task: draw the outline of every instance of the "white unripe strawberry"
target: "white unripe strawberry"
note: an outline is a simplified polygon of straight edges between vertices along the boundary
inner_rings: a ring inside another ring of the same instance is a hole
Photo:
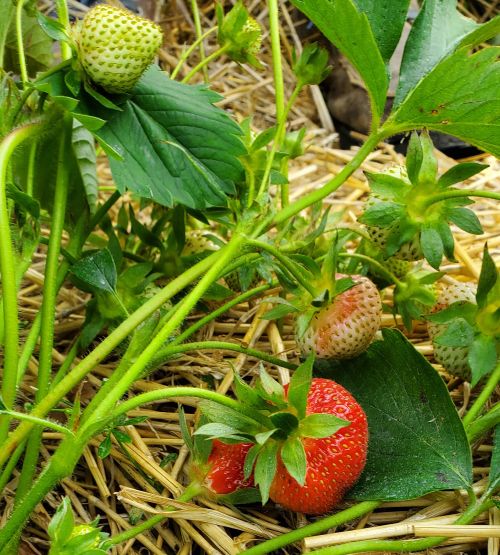
[[[77,45],[78,53],[81,64],[93,82],[110,93],[124,93],[130,91],[151,63],[162,42],[163,34],[159,26],[151,21],[138,16],[127,10],[104,4],[99,4],[87,12],[83,20],[73,27],[73,37]]]

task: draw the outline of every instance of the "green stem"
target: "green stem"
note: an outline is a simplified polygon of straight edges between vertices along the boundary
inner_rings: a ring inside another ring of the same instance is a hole
[[[489,377],[483,389],[472,405],[463,419],[463,424],[466,428],[475,420],[494,391],[500,381],[500,364],[498,364],[494,371]]]
[[[344,258],[352,258],[361,260],[367,262],[378,269],[383,275],[389,279],[395,284],[401,286],[401,281],[392,273],[378,261],[366,255],[361,254],[357,253],[339,253],[338,256]]]
[[[0,145],[0,268],[2,279],[2,289],[4,304],[3,311],[5,340],[4,341],[4,354],[1,396],[6,409],[12,409],[16,393],[19,331],[18,326],[16,273],[16,263],[14,255],[10,227],[10,222],[6,191],[6,179],[10,159],[14,151],[20,144],[34,135],[39,127],[36,123],[16,129],[4,138]],[[9,417],[0,417],[0,444],[5,439],[8,429]]]
[[[69,13],[67,5],[66,0],[56,0],[56,8],[59,22],[63,25],[66,30],[68,30],[70,26],[69,19]],[[69,60],[72,56],[71,46],[65,41],[60,42],[61,53],[61,57],[63,61]]]
[[[277,248],[269,244],[256,240],[250,240],[249,244],[261,250],[265,250],[275,257],[297,281],[314,299],[319,294],[312,283],[295,263],[286,256],[281,253]]]
[[[19,1],[16,7],[16,31],[17,45],[21,78],[24,88],[27,83],[29,79],[27,69],[24,47],[23,36],[22,21],[22,17],[24,5],[24,0],[19,0]]]
[[[66,355],[64,361],[54,377],[53,382],[54,384],[58,384],[67,373],[77,355],[79,343],[78,339],[74,341],[74,342],[69,351]]]
[[[103,548],[107,550],[112,546],[122,543],[136,537],[146,531],[156,526],[166,519],[169,515],[159,514],[151,517],[145,521],[113,537],[106,540]],[[176,500],[179,502],[187,502],[200,494],[204,489],[196,483],[191,483],[185,490]],[[167,506],[162,511],[173,511],[177,509]]]
[[[380,502],[374,501],[366,501],[357,504],[345,510],[335,514],[272,539],[271,539],[244,551],[249,555],[264,555],[296,542],[302,541],[305,538],[319,534],[327,530],[358,518],[372,511],[380,505]]]
[[[272,356],[260,351],[229,342],[217,341],[202,341],[198,342],[187,343],[180,345],[170,345],[164,348],[161,352],[165,357],[174,356],[174,355],[190,351],[199,350],[226,350],[238,352],[267,362],[274,365],[284,367],[291,370],[295,370],[297,365]]]
[[[210,29],[200,36],[197,39],[180,57],[177,65],[172,72],[170,76],[171,79],[175,79],[177,76],[184,63],[187,59],[198,46],[202,44],[203,40],[205,40],[209,35],[218,30],[217,26]],[[202,59],[206,55],[203,51]]]
[[[270,284],[265,284],[249,290],[235,297],[214,311],[199,320],[198,320],[172,341],[171,345],[176,345],[181,343],[191,336],[197,331],[210,322],[214,320],[219,316],[225,313],[233,307],[247,300],[264,292],[270,288]]]
[[[311,192],[281,210],[274,216],[272,216],[260,226],[264,229],[268,229],[278,225],[286,221],[311,205],[320,201],[337,190],[361,165],[366,158],[371,152],[385,136],[385,132],[380,131],[370,135],[367,140],[348,164],[332,179],[319,189]]]
[[[282,142],[282,136],[286,125],[289,112],[302,88],[302,86],[298,84],[293,91],[291,96],[287,104],[278,120],[278,125],[272,147],[267,158],[266,165],[257,196],[260,197],[266,191],[275,155]],[[249,198],[249,206],[253,200],[249,196]],[[286,206],[288,203],[288,194],[285,203]]]
[[[500,193],[492,191],[461,190],[455,190],[448,190],[441,193],[436,194],[424,200],[421,205],[421,210],[424,211],[433,204],[446,200],[454,198],[473,197],[482,197],[491,199],[496,200],[500,200]]]
[[[218,49],[198,63],[181,81],[183,83],[188,83],[196,73],[202,69],[212,61],[226,52],[230,48],[230,44],[226,44]]]
[[[191,7],[193,15],[194,22],[196,34],[198,41],[202,35],[202,30],[199,9],[197,4],[197,0],[191,0]],[[199,41],[199,45],[200,61],[203,62],[205,58],[205,51],[204,46],[202,41]],[[203,67],[203,73],[205,83],[209,82],[207,69],[205,64]]]
[[[10,458],[7,464],[4,469],[0,475],[0,498],[2,494],[5,487],[9,481],[13,471],[17,464],[23,452],[25,447],[25,443],[21,443],[16,450]]]
[[[286,119],[285,112],[284,82],[283,75],[280,36],[279,9],[277,0],[268,0],[270,37],[271,41],[272,57],[272,63],[274,82],[276,113],[276,121],[280,122]],[[281,140],[278,135],[278,140]]]
[[[480,437],[500,423],[500,404],[498,404],[489,411],[484,415],[471,422],[467,428],[467,434],[468,438],[471,443]]]
[[[60,382],[51,389],[47,395],[33,410],[31,415],[42,418],[70,391],[83,380],[88,373],[98,364],[138,326],[149,316],[157,310],[166,302],[213,266],[214,260],[218,257],[220,250],[207,257],[195,265],[186,272],[166,285],[163,289],[139,308],[125,321],[121,324],[84,359],[69,372]],[[14,430],[0,447],[0,468],[10,455],[25,438],[32,428],[32,424],[24,422]],[[4,237],[0,235],[0,241]]]
[[[220,250],[215,253],[218,257],[191,292],[183,300],[178,309],[131,366],[118,383],[114,384],[113,388],[107,392],[107,396],[102,400],[99,406],[93,407],[91,413],[87,408],[82,416],[82,427],[90,425],[101,418],[105,418],[113,409],[115,404],[127,391],[133,382],[140,376],[155,357],[158,351],[163,348],[165,342],[183,321],[208,288],[217,278],[220,272],[235,255],[245,242],[245,238],[241,235],[235,233],[229,242]]]
[[[51,226],[45,269],[41,315],[40,348],[38,366],[37,387],[35,397],[35,403],[39,403],[46,395],[49,388],[52,365],[52,353],[54,338],[55,315],[56,309],[58,262],[65,218],[68,192],[68,184],[67,157],[72,120],[71,116],[65,116],[59,146],[57,162],[57,173],[54,196]],[[22,499],[31,486],[38,462],[42,433],[42,429],[38,428],[33,431],[28,441],[22,469],[16,493],[16,502]]]
[[[88,226],[89,232],[99,225],[101,221],[111,208],[119,199],[121,195],[120,191],[115,190],[102,205],[100,205],[91,219]]]
[[[349,543],[341,545],[324,548],[311,552],[320,555],[350,555],[355,553],[376,552],[383,551],[389,553],[414,552],[418,552],[430,549],[440,544],[447,539],[444,535],[441,537],[432,537],[413,540],[368,540]],[[456,520],[455,524],[468,524],[473,521],[476,517],[493,506],[493,501],[485,501],[482,503],[475,503],[469,506],[462,516]]]
[[[30,148],[26,181],[26,192],[29,196],[33,197],[34,182],[35,168],[36,157],[37,151],[37,143],[38,142],[34,141]]]

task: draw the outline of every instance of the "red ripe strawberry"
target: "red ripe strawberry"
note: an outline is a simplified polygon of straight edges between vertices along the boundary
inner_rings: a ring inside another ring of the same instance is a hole
[[[337,431],[332,436],[321,438],[303,437],[302,441],[306,455],[307,465],[305,482],[302,487],[287,471],[280,456],[278,460],[277,472],[271,485],[270,498],[284,507],[299,512],[310,514],[320,514],[330,511],[342,498],[358,479],[365,466],[368,442],[368,429],[366,415],[361,407],[348,391],[332,380],[317,378],[312,380],[307,399],[306,416],[319,413],[330,414],[349,421],[351,423]],[[289,390],[285,385],[285,391]]]
[[[469,347],[454,347],[440,344],[435,339],[446,331],[448,324],[440,324],[428,321],[427,326],[428,332],[434,348],[434,357],[449,373],[467,379],[470,377],[470,368],[468,360]],[[437,303],[434,307],[432,312],[437,312],[447,308],[454,303],[461,301],[466,301],[471,303],[475,303],[475,292],[476,286],[472,283],[461,283],[457,282],[447,286],[439,295]]]
[[[320,358],[327,359],[335,359],[352,358],[365,351],[373,339],[380,326],[382,306],[380,296],[376,287],[367,277],[355,275],[350,277],[357,283],[353,287],[335,296],[331,303],[315,312],[304,333],[299,333],[300,321],[296,328],[296,340],[302,354],[306,355],[313,352]],[[337,273],[336,279],[347,277]]]
[[[251,477],[247,480],[244,479],[244,463],[247,453],[253,444],[247,443],[228,444],[215,439],[212,445],[212,449],[207,462],[209,469],[205,479],[207,487],[213,492],[217,494],[228,494],[233,492],[238,489],[253,486],[253,478]]]

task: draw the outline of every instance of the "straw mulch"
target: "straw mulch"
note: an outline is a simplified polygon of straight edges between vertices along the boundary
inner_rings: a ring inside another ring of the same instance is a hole
[[[149,420],[126,429],[132,440],[124,452],[115,444],[109,457],[103,460],[96,455],[102,437],[95,438],[88,447],[73,476],[69,478],[39,506],[23,536],[23,553],[47,553],[47,525],[63,495],[69,495],[80,522],[89,522],[98,515],[105,530],[113,535],[129,528],[140,519],[159,512],[168,504],[177,510],[166,513],[164,524],[114,549],[115,554],[214,553],[233,554],[260,541],[305,525],[310,520],[302,515],[284,511],[270,503],[264,509],[257,506],[230,508],[201,497],[190,503],[173,505],[170,500],[180,495],[189,479],[189,454],[181,439],[177,404],[164,402],[132,412],[131,416],[147,416]],[[369,515],[340,529],[305,541],[306,550],[348,541],[372,538],[411,537],[430,534],[429,526],[441,535],[443,526],[452,523],[467,500],[464,492],[437,492],[416,500],[386,503]],[[291,195],[296,198],[326,182],[353,156],[353,152],[336,149],[336,134],[318,89],[314,89],[301,96],[291,115],[290,129],[307,126],[308,153],[293,163],[290,171]],[[249,380],[257,370],[257,362],[242,355],[205,351],[190,353],[169,362],[152,376],[136,382],[132,394],[176,384],[212,387],[223,393],[231,389],[231,367]],[[222,59],[211,65],[209,72],[213,88],[225,95],[221,105],[240,119],[252,114],[254,127],[259,130],[274,124],[273,84],[271,71],[260,72]],[[199,338],[231,341],[250,346],[294,362],[298,361],[289,321],[279,331],[276,324],[259,318],[267,309],[265,302],[239,306],[199,332]],[[493,201],[482,200],[474,205],[486,233],[478,238],[455,230],[457,263],[446,263],[443,269],[451,279],[478,280],[483,242],[488,241],[491,253],[498,260],[500,256],[500,210]],[[60,291],[56,329],[57,344],[53,354],[56,368],[61,362],[83,322],[86,296],[68,284]],[[500,511],[493,509],[475,522],[480,528],[456,530],[455,536],[430,552],[443,554],[476,553],[498,554],[500,538],[488,538],[490,533],[484,525],[500,526]],[[192,40],[192,25],[189,7],[179,0],[167,10],[159,6],[156,14],[165,29],[168,47],[161,52],[160,59],[166,69],[174,65],[185,44]],[[344,223],[354,223],[368,189],[362,170],[358,172],[328,201],[336,211],[343,211]],[[45,252],[39,252],[27,274],[20,293],[22,317],[28,325],[40,308]],[[291,50],[301,46],[289,10],[282,4],[286,91],[292,91],[293,80],[289,66]],[[491,440],[473,445],[475,489],[478,494],[485,488],[491,451]],[[463,186],[500,190],[500,164],[490,156],[478,156],[491,167]],[[475,394],[468,384],[447,375],[437,365],[461,414],[466,410]],[[391,146],[382,145],[369,158],[363,169],[377,171],[388,165],[401,162],[401,158]],[[111,358],[89,375],[82,392],[83,400],[90,398],[113,369],[116,361]],[[418,326],[411,337],[417,349],[432,361],[432,349],[423,326]],[[38,361],[34,358],[30,362],[29,375],[19,399],[20,403],[31,399]],[[103,199],[113,184],[105,160],[99,166]],[[43,457],[48,457],[62,438],[56,433],[45,432]],[[262,2],[247,4],[265,29],[267,12]],[[202,15],[203,28],[208,29],[214,24],[212,6],[208,4]],[[440,170],[445,171],[455,162],[439,153]],[[4,520],[12,506],[13,496],[8,494],[2,507]],[[288,378],[287,370],[270,368],[285,383]],[[194,423],[194,408],[186,406],[188,422]],[[267,33],[264,37],[264,59],[269,60]],[[394,319],[387,315],[382,322],[387,326],[395,326]],[[8,487],[10,494],[15,490],[17,472]],[[213,37],[206,42],[208,53],[215,47]],[[305,548],[290,547],[282,552],[297,553]]]

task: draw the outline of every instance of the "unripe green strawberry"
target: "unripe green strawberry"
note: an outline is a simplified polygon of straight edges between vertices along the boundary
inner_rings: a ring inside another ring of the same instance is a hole
[[[162,30],[153,22],[138,16],[127,10],[104,4],[98,4],[88,12],[82,21],[73,27],[73,37],[77,45],[80,62],[86,72],[94,82],[110,93],[124,93],[130,91],[153,60],[155,54],[161,45],[163,37]]]
[[[367,277],[355,275],[350,277],[355,281],[356,285],[334,297],[333,301],[326,306],[315,312],[304,334],[296,333],[296,340],[302,354],[306,355],[313,352],[320,358],[327,359],[339,359],[355,357],[367,349],[379,328],[381,319],[381,301],[379,293],[375,285]],[[345,277],[337,273],[336,279]]]
[[[420,240],[418,236],[414,236],[410,241],[404,243],[391,257],[397,259],[404,261],[417,261],[423,259],[423,252],[420,244]],[[368,226],[366,228],[371,240],[377,247],[383,251],[386,249],[388,236],[395,231],[396,228],[382,228],[375,226]]]
[[[468,360],[469,347],[454,347],[442,345],[436,341],[436,338],[446,330],[448,326],[447,324],[439,324],[429,321],[427,324],[428,332],[434,348],[434,357],[450,374],[467,379],[470,379],[470,368]],[[471,283],[457,283],[449,284],[440,294],[437,303],[433,309],[433,313],[442,310],[459,301],[466,301],[471,303],[475,303],[475,284]]]

